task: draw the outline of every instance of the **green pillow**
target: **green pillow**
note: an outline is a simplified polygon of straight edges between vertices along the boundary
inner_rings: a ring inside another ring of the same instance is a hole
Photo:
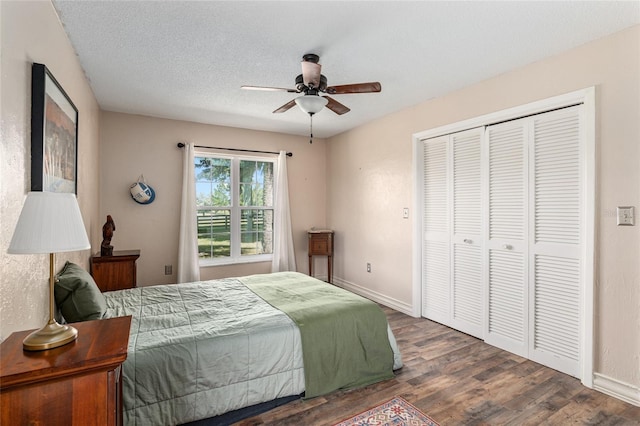
[[[69,322],[77,322],[98,319],[102,319],[106,311],[106,302],[104,297],[90,274],[76,264],[67,261],[61,272],[56,276],[57,280],[54,289],[56,303],[66,321]]]

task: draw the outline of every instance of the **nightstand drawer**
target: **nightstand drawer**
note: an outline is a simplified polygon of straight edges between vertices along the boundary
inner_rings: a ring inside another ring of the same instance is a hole
[[[140,250],[130,250],[126,251],[114,251],[112,256],[100,256],[98,253],[90,258],[91,273],[97,285],[102,292],[126,289],[135,288],[137,285],[136,274],[136,262],[140,255]]]
[[[325,235],[315,236],[311,238],[309,243],[310,245],[309,249],[311,254],[318,255],[328,255],[330,252],[329,238]]]

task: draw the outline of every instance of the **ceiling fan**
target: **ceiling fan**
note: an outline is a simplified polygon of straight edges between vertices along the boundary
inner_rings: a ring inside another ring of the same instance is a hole
[[[303,93],[305,94],[290,101],[273,111],[273,113],[281,113],[287,111],[296,104],[305,112],[311,116],[326,107],[339,115],[349,112],[349,108],[329,96],[319,96],[320,92],[332,95],[343,94],[366,93],[381,92],[381,84],[378,82],[372,82],[331,86],[327,86],[327,78],[321,74],[321,66],[319,63],[319,56],[315,54],[310,53],[303,55],[302,66],[302,73],[295,78],[295,89],[274,87],[254,86],[242,86],[242,89],[272,91],[283,91],[291,93]]]

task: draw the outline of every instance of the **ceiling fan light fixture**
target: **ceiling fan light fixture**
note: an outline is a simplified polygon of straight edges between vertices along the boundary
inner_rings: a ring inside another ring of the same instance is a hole
[[[311,115],[316,113],[320,111],[327,105],[328,101],[326,98],[316,95],[305,95],[299,97],[295,99],[295,103],[306,113]]]

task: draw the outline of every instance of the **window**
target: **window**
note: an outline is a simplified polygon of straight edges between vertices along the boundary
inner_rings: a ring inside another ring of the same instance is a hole
[[[196,197],[198,232],[198,248],[201,266],[248,262],[270,261],[273,247],[274,185],[275,159],[259,157],[237,157],[196,153],[195,160]]]

